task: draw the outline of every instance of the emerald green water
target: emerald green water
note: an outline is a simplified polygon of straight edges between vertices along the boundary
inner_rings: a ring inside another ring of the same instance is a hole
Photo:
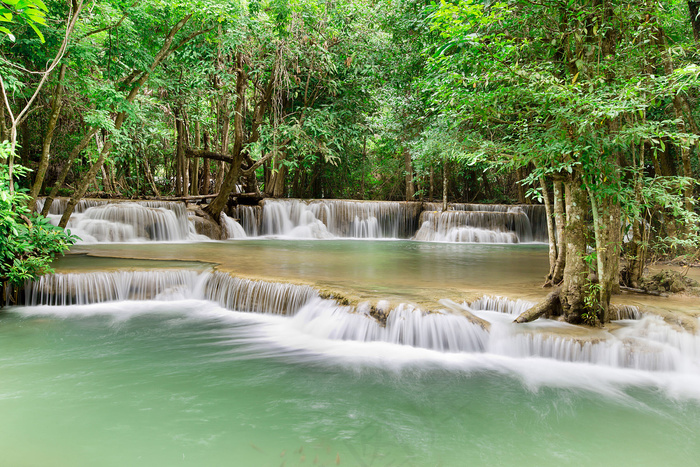
[[[296,347],[284,339],[296,333],[288,318],[229,312],[207,302],[181,301],[177,302],[128,302],[76,307],[43,307],[11,310],[0,317],[0,415],[0,465],[16,466],[323,465],[694,465],[700,455],[700,407],[695,399],[676,398],[662,390],[647,388],[638,372],[526,359],[490,359],[485,356],[448,355],[395,345],[329,341],[318,347]],[[597,390],[582,389],[592,377],[601,379]]]
[[[328,339],[293,318],[231,311],[206,301],[175,299],[171,301],[117,302],[83,306],[10,308],[0,314],[0,466],[255,466],[340,465],[359,466],[570,465],[635,466],[696,465],[700,456],[700,374],[697,364],[700,347],[691,335],[684,348],[690,355],[676,371],[652,372],[539,358],[517,358],[491,353],[445,353],[389,343]],[[75,248],[76,252],[140,258],[136,261],[75,255],[58,262],[57,269],[69,271],[159,267],[209,268],[213,263],[230,271],[335,286],[380,298],[435,299],[445,295],[494,290],[511,296],[543,294],[535,289],[546,268],[546,249],[538,245],[457,245],[410,242],[298,241],[258,240],[193,244],[103,245]]]

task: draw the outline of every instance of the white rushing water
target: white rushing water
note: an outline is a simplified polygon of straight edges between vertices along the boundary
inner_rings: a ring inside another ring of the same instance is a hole
[[[543,223],[540,214],[541,209],[537,207],[496,205],[455,204],[450,206],[451,210],[443,211],[432,203],[427,203],[425,207],[437,209],[423,211],[420,218],[421,226],[414,238],[423,241],[449,242],[484,243],[503,243],[538,242],[547,241],[546,223]]]
[[[416,240],[434,242],[499,243],[542,242],[548,240],[543,206],[518,206],[463,204],[450,204],[448,212],[441,212],[435,203],[337,200],[277,200],[267,199],[259,206],[240,205],[233,208],[230,214],[222,213],[221,220],[223,238],[236,239],[262,236],[293,239],[330,239],[334,238],[383,239],[412,238]],[[67,227],[81,238],[81,243],[204,241],[209,238],[198,235],[183,203],[162,201],[144,201],[122,202],[86,199],[78,203]],[[67,203],[66,199],[53,200],[48,217],[56,224],[60,218]],[[38,209],[42,209],[44,200],[38,200]]]
[[[107,200],[94,200],[86,199],[78,203],[67,225],[67,229],[80,238],[79,243],[169,242],[184,241],[204,241],[209,239],[196,233],[193,223],[188,220],[187,212],[184,204],[179,202],[153,201],[115,202]],[[67,203],[66,199],[55,199],[52,204],[48,216],[54,224],[58,223]],[[37,211],[42,210],[44,200],[38,200]]]
[[[512,323],[513,317],[533,305],[527,301],[488,297],[461,306],[464,310],[490,323],[490,331],[472,322],[467,317],[445,311],[427,312],[407,304],[401,304],[390,310],[385,323],[378,322],[370,315],[367,307],[340,306],[333,301],[320,298],[315,289],[307,286],[233,278],[229,274],[180,270],[104,272],[45,276],[26,287],[26,304],[47,313],[47,306],[80,313],[84,306],[104,302],[205,300],[232,311],[289,315],[281,321],[275,321],[274,333],[263,336],[268,343],[314,354],[322,342],[349,341],[365,345],[383,344],[427,350],[441,354],[461,354],[489,356],[486,360],[508,358],[520,360],[532,358],[602,367],[677,374],[700,379],[700,336],[673,327],[657,316],[643,316],[636,320],[621,320],[614,331],[598,331],[581,335],[580,328],[564,323],[541,319],[532,323],[516,325]]]
[[[247,238],[246,232],[238,221],[229,217],[225,213],[221,213],[221,222],[224,236],[229,239],[234,239]]]
[[[420,203],[379,202],[338,200],[265,200],[262,209],[261,234],[294,238],[332,238],[336,237],[377,239],[386,238],[408,238],[415,230],[415,224],[420,211]]]

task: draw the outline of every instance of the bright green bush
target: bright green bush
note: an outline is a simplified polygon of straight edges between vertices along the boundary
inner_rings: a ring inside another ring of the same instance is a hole
[[[59,254],[63,254],[75,241],[76,237],[65,231],[50,224],[46,218],[30,213],[26,207],[29,197],[24,190],[17,188],[12,194],[9,189],[8,165],[4,163],[8,158],[10,149],[8,142],[1,142],[0,150],[0,183],[0,284],[4,285],[21,286],[25,281],[53,271],[50,266],[51,261]],[[16,177],[23,177],[30,171],[26,168],[16,165],[12,168]]]

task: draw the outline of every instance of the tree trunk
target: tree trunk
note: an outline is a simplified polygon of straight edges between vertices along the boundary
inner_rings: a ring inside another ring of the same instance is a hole
[[[544,286],[548,287],[552,285],[552,278],[553,278],[557,260],[557,254],[556,239],[554,221],[554,214],[550,198],[546,180],[543,175],[539,180],[543,194],[546,216],[547,227],[549,242],[548,255],[550,268],[549,273],[546,277]]]
[[[608,196],[599,197],[589,188],[588,192],[593,218],[596,248],[597,273],[600,287],[598,302],[602,312],[601,320],[604,324],[608,320],[610,300],[613,293],[619,290],[620,224],[620,204],[613,198]]]
[[[199,159],[191,159],[190,162],[190,195],[194,196],[200,193],[200,189],[199,184]],[[199,121],[195,121],[195,136],[194,145],[196,149],[200,149],[201,143],[201,130]]]
[[[405,197],[406,201],[412,201],[415,196],[415,187],[413,179],[414,178],[411,159],[411,155],[409,149],[405,147],[404,152],[404,165],[405,177],[406,193]]]
[[[36,202],[44,182],[45,177],[49,164],[50,150],[54,132],[61,109],[64,90],[63,83],[66,69],[66,65],[62,64],[60,68],[58,80],[53,97],[51,110],[43,143],[41,156],[38,167],[36,171],[36,176],[29,195],[31,196],[28,206],[30,212],[35,210]]]
[[[549,293],[545,299],[529,309],[520,314],[514,321],[514,323],[524,323],[533,321],[542,316],[549,317],[561,315],[560,290],[556,289]]]
[[[584,260],[586,254],[587,234],[586,214],[588,209],[586,192],[582,186],[582,182],[579,176],[575,175],[565,182],[565,197],[567,222],[566,233],[566,262],[564,270],[562,287],[560,295],[562,310],[566,320],[571,323],[578,323],[582,321],[582,314],[586,312],[585,298],[587,291],[587,277],[590,271]]]
[[[630,245],[630,258],[628,266],[628,282],[631,287],[638,288],[643,273],[645,261],[645,250],[642,233],[643,226],[642,222],[643,218],[643,213],[639,213],[642,219],[635,218],[632,225],[632,241]],[[644,170],[645,152],[645,145],[643,142],[640,146],[640,154],[635,173],[634,194],[635,204],[642,207],[642,197]]]
[[[175,154],[176,162],[176,192],[177,196],[184,196],[187,191],[185,184],[186,180],[185,168],[186,162],[184,153],[186,144],[185,141],[185,134],[181,108],[177,107],[174,109],[176,136],[176,150]]]
[[[443,161],[443,190],[442,211],[447,211],[448,198],[447,197],[448,182],[447,161],[446,156]]]
[[[566,232],[565,193],[562,182],[556,179],[553,184],[554,204],[554,217],[556,230],[557,252],[557,259],[552,278],[552,284],[557,285],[562,283],[566,261]]]
[[[692,25],[694,36],[695,41],[698,42],[700,41],[700,1],[693,0],[689,0],[688,2],[690,21]]]
[[[518,204],[526,204],[525,188],[521,182],[525,177],[524,170],[521,166],[516,171],[516,179],[517,177],[516,185],[518,200]]]
[[[210,163],[208,158],[203,158],[202,182],[200,188],[199,194],[203,194],[204,195],[209,194],[211,186],[210,185],[211,174]],[[206,131],[204,134],[204,149],[206,152],[209,148],[209,136]]]

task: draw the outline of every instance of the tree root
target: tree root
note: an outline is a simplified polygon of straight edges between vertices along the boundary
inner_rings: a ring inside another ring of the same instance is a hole
[[[558,287],[557,289],[549,293],[545,299],[519,315],[514,321],[516,323],[524,323],[533,321],[543,315],[549,316],[557,314],[560,306],[559,298],[560,290]]]

